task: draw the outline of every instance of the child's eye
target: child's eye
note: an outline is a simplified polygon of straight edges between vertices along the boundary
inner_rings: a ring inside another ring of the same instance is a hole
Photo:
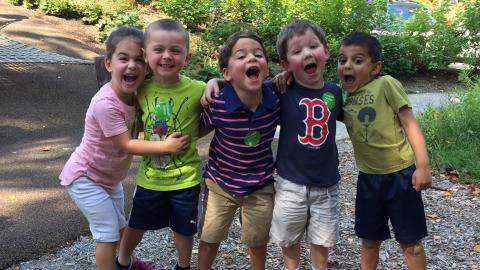
[[[311,44],[310,49],[315,49],[319,47],[318,45],[312,45]]]
[[[264,57],[264,55],[260,53],[259,53],[255,55],[255,57],[262,58]]]
[[[338,63],[342,65],[346,63],[346,60],[344,59],[338,59]]]
[[[354,62],[356,64],[362,64],[363,63],[363,59],[355,59]]]

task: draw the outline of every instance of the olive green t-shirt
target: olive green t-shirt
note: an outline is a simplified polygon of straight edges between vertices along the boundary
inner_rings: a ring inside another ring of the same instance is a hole
[[[144,132],[144,140],[164,140],[169,135],[177,131],[191,136],[191,142],[188,150],[181,154],[172,154],[153,156],[143,156],[137,176],[137,185],[150,190],[163,191],[177,190],[191,187],[201,183],[201,161],[196,148],[202,107],[199,101],[206,83],[182,76],[177,84],[166,87],[158,84],[152,80],[147,81],[139,88],[137,95]]]
[[[390,76],[381,76],[367,84],[353,93],[350,93],[344,105],[344,121],[351,140],[353,145],[356,162],[358,167],[361,172],[372,174],[385,174],[399,171],[415,163],[415,157],[397,114],[401,108],[407,106],[411,108],[408,98],[403,87],[399,81]]]

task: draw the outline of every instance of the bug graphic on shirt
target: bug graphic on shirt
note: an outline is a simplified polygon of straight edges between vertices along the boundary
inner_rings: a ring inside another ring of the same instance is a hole
[[[187,102],[189,98],[185,96],[175,112],[174,100],[170,97],[166,99],[161,99],[158,97],[154,97],[153,102],[149,102],[148,97],[145,96],[148,112],[146,119],[145,117],[146,136],[149,140],[160,141],[164,141],[172,132],[182,132],[182,124],[178,117],[183,107]],[[147,165],[164,171],[168,164],[172,161],[174,167],[178,169],[180,173],[178,174],[177,179],[181,179],[182,175],[182,172],[180,168],[184,162],[183,162],[181,155],[163,154],[165,155],[148,156]]]

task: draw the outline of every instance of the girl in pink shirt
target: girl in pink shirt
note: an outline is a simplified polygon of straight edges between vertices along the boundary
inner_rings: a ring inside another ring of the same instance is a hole
[[[100,89],[92,99],[86,114],[84,134],[81,143],[75,150],[65,165],[59,177],[61,185],[66,186],[70,196],[88,220],[91,233],[96,241],[96,255],[97,269],[115,269],[116,246],[120,239],[121,233],[126,224],[124,209],[124,194],[121,182],[127,175],[133,155],[156,155],[182,152],[188,148],[190,141],[190,136],[182,136],[179,132],[171,134],[165,141],[151,141],[132,139],[135,122],[136,109],[135,100],[135,92],[144,79],[146,68],[142,51],[143,33],[136,28],[122,27],[110,34],[106,42],[105,67],[111,74],[111,80]]]

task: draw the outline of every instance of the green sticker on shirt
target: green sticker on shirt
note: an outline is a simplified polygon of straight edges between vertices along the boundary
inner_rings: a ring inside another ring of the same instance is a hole
[[[325,104],[326,104],[329,109],[333,109],[335,106],[335,97],[331,92],[327,92],[323,94],[322,99]]]
[[[261,136],[259,131],[249,131],[244,139],[244,143],[247,145],[252,147],[258,145],[259,141],[260,143],[260,138]]]

